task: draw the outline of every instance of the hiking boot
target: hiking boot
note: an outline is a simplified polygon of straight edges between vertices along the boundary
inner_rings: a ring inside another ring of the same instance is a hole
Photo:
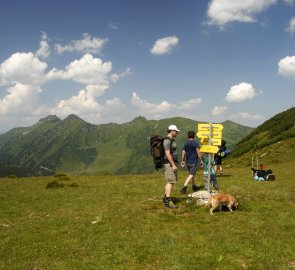
[[[195,185],[193,185],[192,188],[195,193],[198,189],[199,188]]]
[[[167,203],[166,202],[166,197],[167,199],[166,194],[163,198],[163,204]]]
[[[173,202],[170,198],[166,198],[165,205],[167,208],[175,209],[178,208],[176,205],[175,206]]]
[[[186,194],[187,192],[187,186],[183,186],[180,191],[181,194]]]

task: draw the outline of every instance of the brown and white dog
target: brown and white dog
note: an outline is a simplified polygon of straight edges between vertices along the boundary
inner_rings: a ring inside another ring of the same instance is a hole
[[[209,200],[207,206],[211,206],[210,210],[210,214],[213,215],[213,211],[219,206],[219,209],[221,212],[223,204],[224,205],[226,205],[228,209],[232,212],[233,212],[232,207],[235,207],[236,210],[238,203],[234,197],[232,195],[228,194],[214,194],[216,195],[212,195],[212,196]]]

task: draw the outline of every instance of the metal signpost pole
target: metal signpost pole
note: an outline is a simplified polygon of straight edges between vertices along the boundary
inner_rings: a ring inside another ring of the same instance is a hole
[[[208,153],[209,157],[208,155],[208,173],[207,186],[207,190],[210,194],[210,186],[211,170],[211,153]],[[208,145],[211,146],[212,142],[212,124],[210,121],[209,126],[209,136]]]

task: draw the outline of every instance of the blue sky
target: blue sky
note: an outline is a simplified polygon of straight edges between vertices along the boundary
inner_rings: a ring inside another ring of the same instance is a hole
[[[181,0],[113,0],[103,1],[97,0],[73,1],[1,0],[0,8],[0,131],[5,131],[17,126],[27,126],[35,123],[41,118],[53,113],[63,119],[73,112],[88,122],[96,124],[114,122],[120,123],[129,121],[140,114],[148,119],[160,119],[169,117],[180,116],[202,121],[222,122],[228,119],[244,125],[255,127],[276,114],[293,106],[295,102],[295,0],[215,0],[209,1]]]

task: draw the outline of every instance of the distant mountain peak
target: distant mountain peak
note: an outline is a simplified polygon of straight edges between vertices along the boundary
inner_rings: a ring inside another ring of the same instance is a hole
[[[87,122],[85,121],[78,116],[74,114],[72,114],[68,115],[63,121],[65,122],[76,121]]]
[[[137,116],[139,117],[135,117],[132,121],[132,122],[136,122],[147,121],[147,119],[146,118],[142,116]]]
[[[49,115],[45,117],[40,119],[39,122],[40,123],[49,122],[58,121],[62,120],[55,115]]]

